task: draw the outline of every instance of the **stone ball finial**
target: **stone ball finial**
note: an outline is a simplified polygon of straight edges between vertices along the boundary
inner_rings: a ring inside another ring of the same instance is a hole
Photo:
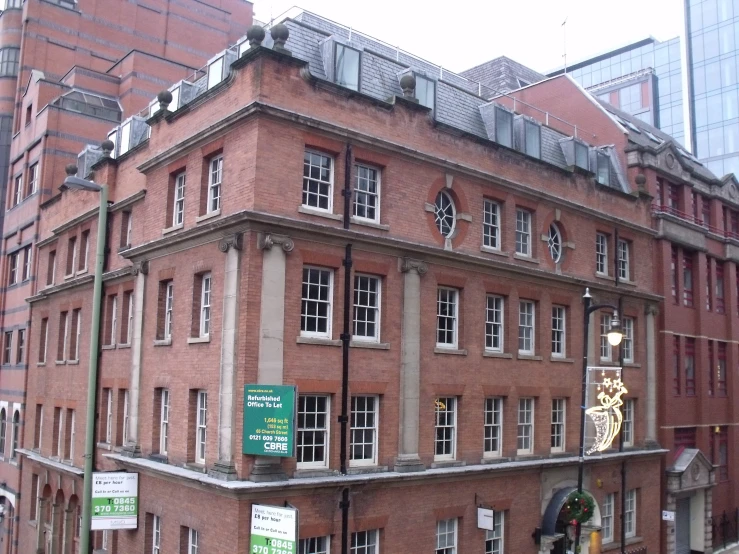
[[[415,98],[416,79],[412,73],[407,73],[401,77],[400,82],[400,86],[403,92],[403,96],[406,98]]]
[[[168,90],[162,90],[157,96],[161,110],[166,110],[171,103],[173,99],[172,93]]]
[[[640,186],[642,186],[646,184],[646,176],[643,174],[637,174],[635,178],[635,183]]]
[[[285,48],[285,44],[289,37],[289,28],[281,23],[276,25],[271,28],[271,35],[274,41],[273,49],[285,53],[289,53],[289,51]]]
[[[266,35],[264,28],[258,25],[252,25],[247,31],[246,36],[248,41],[251,48],[254,48],[260,46],[264,39]]]
[[[111,154],[115,147],[115,143],[112,141],[108,139],[106,139],[101,143],[101,147],[103,152],[103,157],[108,158]]]
[[[78,168],[76,164],[70,164],[66,166],[65,170],[67,175],[70,176],[75,176],[78,172]]]

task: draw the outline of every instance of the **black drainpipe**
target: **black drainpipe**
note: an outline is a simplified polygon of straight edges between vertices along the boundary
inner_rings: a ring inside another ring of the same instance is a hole
[[[351,335],[350,326],[351,293],[352,289],[351,275],[352,261],[352,246],[350,242],[345,247],[344,270],[344,302],[342,342],[342,384],[341,413],[339,417],[340,429],[340,470],[342,475],[347,475],[347,439],[348,407],[349,353],[349,348]],[[345,159],[345,183],[342,192],[344,199],[344,214],[343,225],[344,229],[349,229],[351,213],[351,199],[352,155],[352,144],[347,144]],[[341,554],[348,554],[348,542],[349,536],[348,525],[350,502],[348,487],[343,487],[340,505],[342,512],[342,525]]]

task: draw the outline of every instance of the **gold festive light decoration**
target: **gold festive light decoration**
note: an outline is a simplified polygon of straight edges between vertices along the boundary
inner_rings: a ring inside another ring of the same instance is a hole
[[[605,376],[605,371],[602,371],[602,381],[595,383],[598,392],[597,397],[600,404],[589,408],[586,411],[595,425],[596,435],[593,445],[587,450],[586,454],[591,454],[596,451],[601,452],[609,448],[620,431],[623,420],[621,409],[623,403],[622,396],[628,392],[622,381],[618,371],[615,379]]]

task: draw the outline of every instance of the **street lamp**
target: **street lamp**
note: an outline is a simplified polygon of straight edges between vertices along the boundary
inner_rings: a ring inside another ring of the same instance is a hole
[[[597,310],[604,308],[611,308],[613,312],[607,337],[609,344],[616,347],[621,343],[623,336],[622,327],[617,307],[610,304],[599,304],[591,305],[592,297],[589,292],[589,288],[586,288],[583,298],[584,302],[583,327],[583,358],[581,392],[580,435],[578,469],[578,491],[580,495],[583,491],[585,437],[587,378],[590,315]],[[579,521],[576,528],[575,547],[575,553],[579,554],[579,550],[581,531],[581,525]]]
[[[64,181],[64,186],[68,188],[100,193],[100,198],[97,237],[91,329],[89,366],[88,371],[88,387],[84,462],[83,508],[80,537],[80,554],[88,554],[91,528],[92,471],[94,456],[95,403],[97,383],[100,318],[101,317],[102,278],[105,250],[107,223],[108,193],[107,186],[98,184],[76,176],[78,169],[73,164],[66,167],[67,176]]]

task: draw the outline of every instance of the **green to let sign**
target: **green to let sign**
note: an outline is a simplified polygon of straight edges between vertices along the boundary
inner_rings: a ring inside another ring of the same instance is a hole
[[[244,385],[243,453],[247,454],[267,456],[290,457],[294,455],[295,412],[296,390],[294,386],[267,385]]]

